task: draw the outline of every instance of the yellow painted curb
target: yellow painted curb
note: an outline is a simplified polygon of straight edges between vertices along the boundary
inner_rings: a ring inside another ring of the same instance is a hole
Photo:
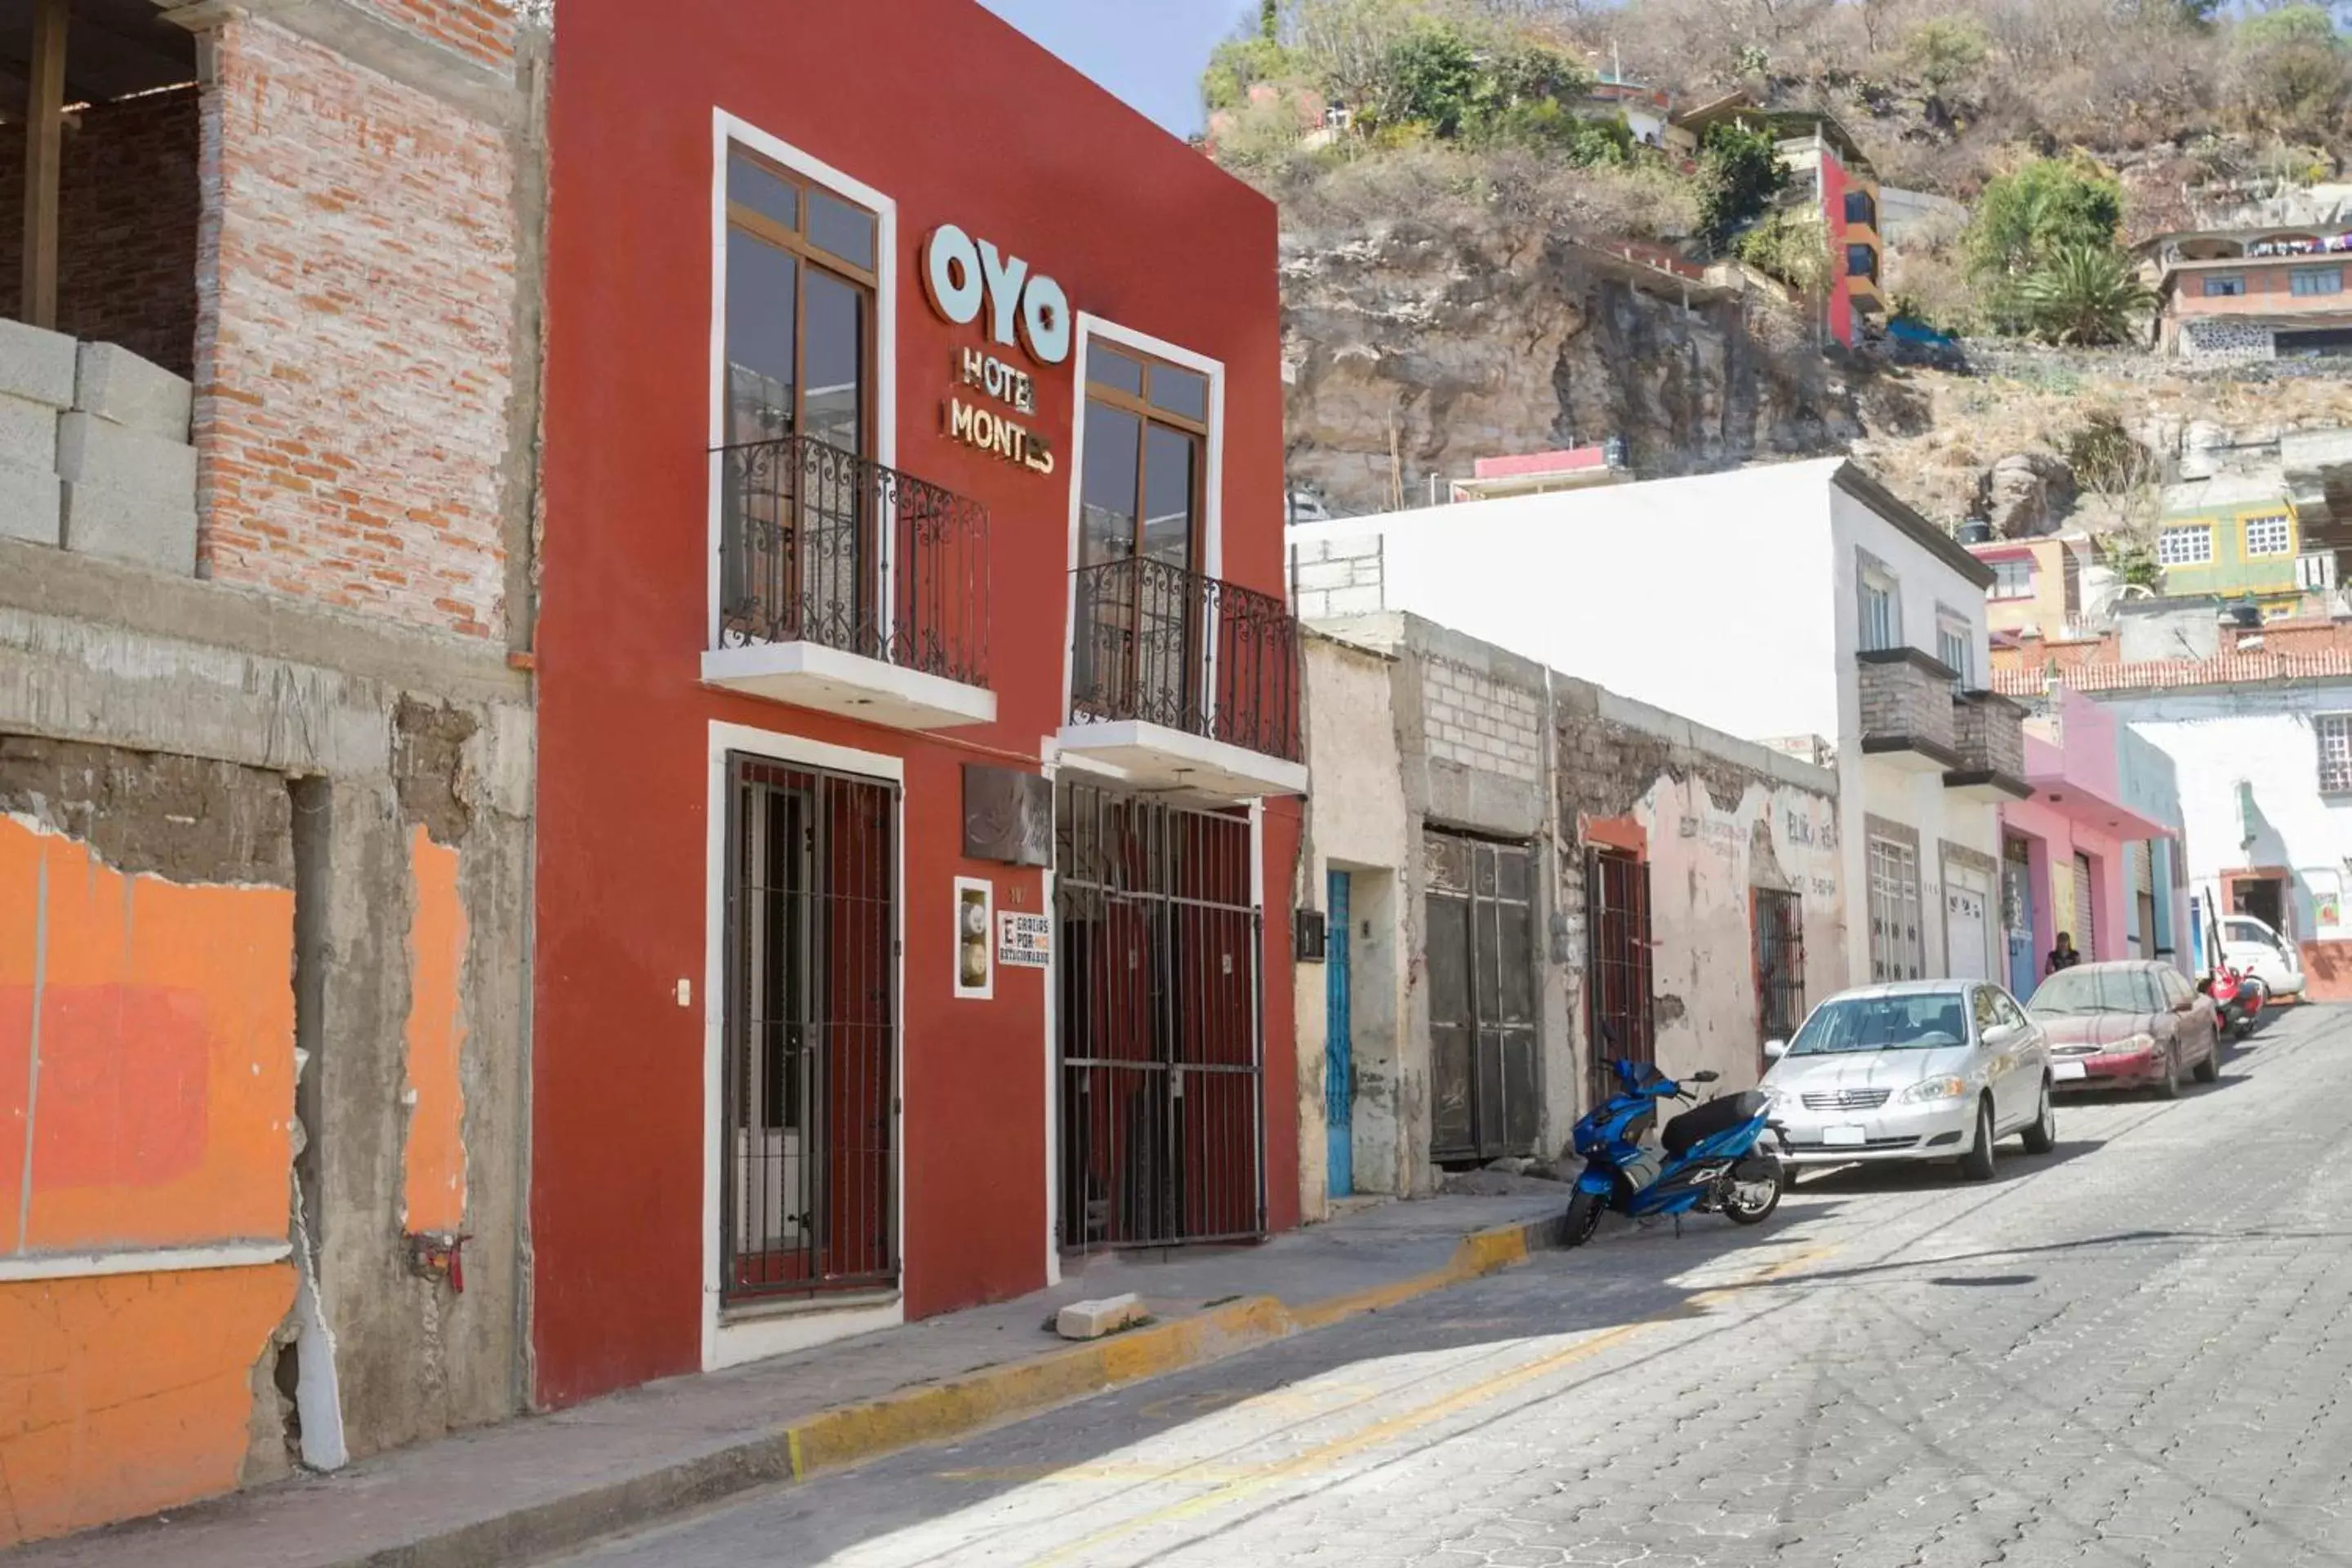
[[[1460,1242],[1453,1258],[1442,1268],[1294,1309],[1270,1295],[1237,1299],[1198,1314],[891,1394],[878,1400],[825,1411],[785,1429],[791,1475],[795,1482],[821,1470],[848,1466],[905,1447],[955,1437],[997,1422],[1211,1362],[1261,1344],[1395,1305],[1521,1263],[1547,1221],[1474,1232]]]

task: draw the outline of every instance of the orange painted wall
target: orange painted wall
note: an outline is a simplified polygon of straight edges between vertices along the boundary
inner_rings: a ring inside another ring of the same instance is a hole
[[[0,1260],[287,1239],[293,1101],[292,893],[281,888],[183,885],[108,868],[79,842],[0,817]],[[0,1544],[144,1512],[235,1486],[246,1458],[255,1368],[292,1300],[289,1264],[0,1283]]]
[[[256,1367],[292,1301],[296,1279],[291,1264],[0,1284],[0,1548],[154,1511],[232,1489],[239,1483],[247,1447]]]
[[[403,1171],[404,1227],[412,1233],[460,1230],[466,1204],[461,1057],[465,1036],[459,992],[468,922],[458,892],[458,850],[434,843],[421,825],[413,830],[411,869],[415,901],[409,942],[410,1008],[405,1031],[408,1106]]]

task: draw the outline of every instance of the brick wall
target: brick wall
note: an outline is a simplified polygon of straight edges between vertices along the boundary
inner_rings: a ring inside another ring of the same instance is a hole
[[[516,6],[508,0],[365,0],[374,9],[394,21],[476,61],[503,71],[511,67],[515,47]]]
[[[1543,740],[1542,703],[1539,695],[1496,681],[1466,667],[1433,658],[1423,664],[1423,710],[1425,744],[1429,756],[1508,777],[1522,783],[1536,783],[1540,776]]]
[[[2024,766],[2023,711],[2012,702],[1998,697],[1980,695],[1954,704],[1956,744],[1966,768],[1987,768],[2012,778],[2022,778]]]
[[[196,263],[200,208],[198,175],[199,110],[197,90],[192,87],[113,103],[97,104],[67,118],[60,174],[58,331],[75,337],[115,342],[181,376],[192,374],[196,318]],[[0,301],[13,317],[21,296],[24,138],[20,124],[0,128]]]
[[[1951,682],[1908,662],[1859,663],[1862,730],[1865,737],[1905,736],[1950,746],[1955,739]]]
[[[501,631],[503,572],[499,470],[506,451],[516,280],[509,152],[500,132],[432,97],[367,70],[266,20],[236,18],[219,30],[217,91],[205,117],[203,174],[208,194],[197,374],[203,561],[211,574],[474,637]]]

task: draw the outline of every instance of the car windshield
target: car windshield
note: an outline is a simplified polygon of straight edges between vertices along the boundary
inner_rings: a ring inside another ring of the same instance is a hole
[[[1966,1043],[1969,1035],[1961,996],[1953,993],[1926,993],[1832,1000],[1816,1009],[1788,1048],[1790,1056],[1948,1047]]]
[[[2141,969],[2076,968],[2053,974],[2036,992],[2030,1004],[2031,1012],[2042,1016],[2064,1016],[2107,1013],[2145,1014],[2159,1011],[2151,973]]]

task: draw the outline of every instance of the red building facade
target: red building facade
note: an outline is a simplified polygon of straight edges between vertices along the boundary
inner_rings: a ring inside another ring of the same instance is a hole
[[[532,1209],[538,1396],[551,1405],[1041,1288],[1076,1250],[1257,1235],[1296,1223],[1288,900],[1301,793],[1297,631],[1282,603],[1282,422],[1274,208],[967,0],[898,0],[772,10],[680,0],[655,26],[621,0],[571,0],[556,43],[544,427]]]

